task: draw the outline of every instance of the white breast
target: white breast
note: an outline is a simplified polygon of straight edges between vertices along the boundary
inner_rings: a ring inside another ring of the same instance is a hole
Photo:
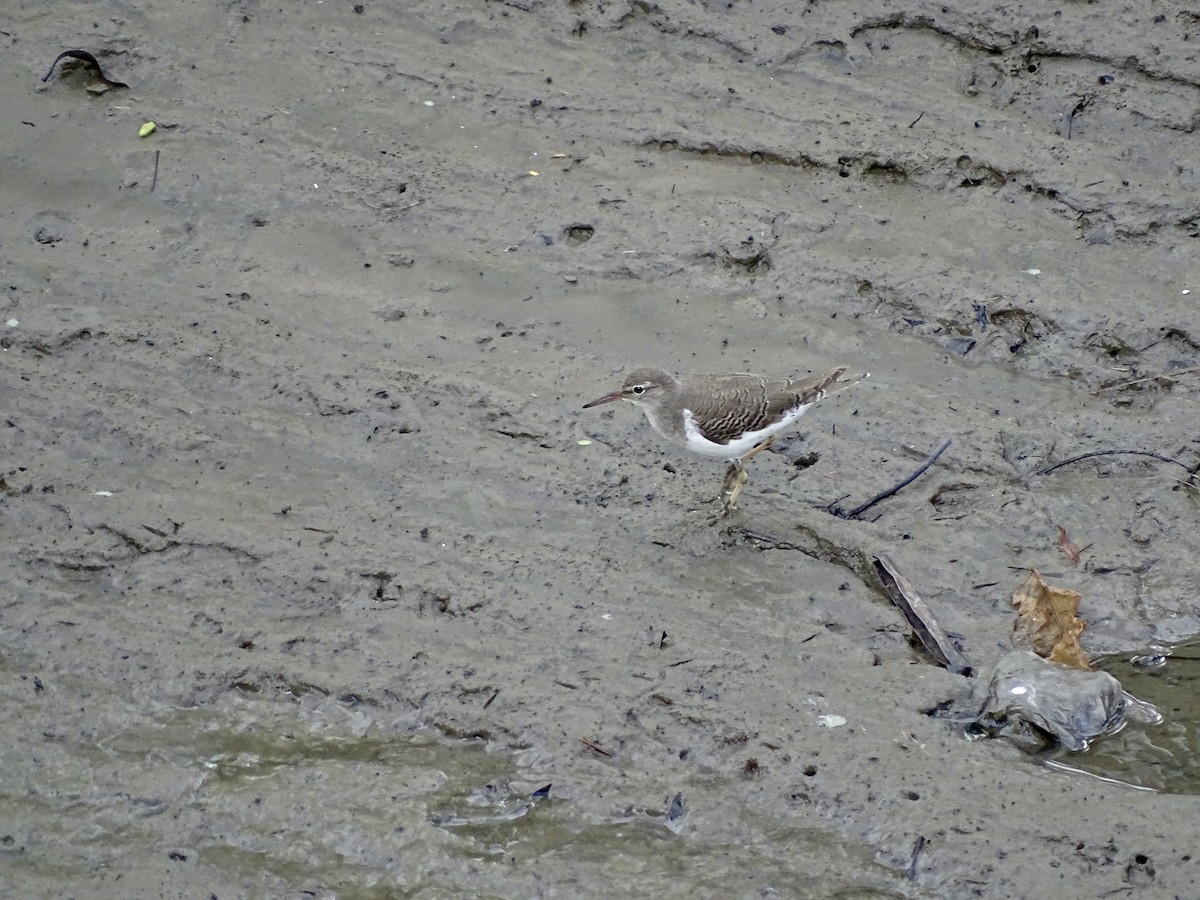
[[[806,404],[795,409],[778,422],[760,430],[749,432],[726,444],[720,444],[710,441],[701,434],[691,410],[684,409],[684,426],[687,449],[702,455],[733,461],[744,455],[768,437],[785,429],[796,422],[812,404]]]

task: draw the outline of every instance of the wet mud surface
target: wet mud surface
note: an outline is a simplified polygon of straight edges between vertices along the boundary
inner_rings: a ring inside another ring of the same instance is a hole
[[[0,20],[4,195],[0,226],[0,468],[1,893],[12,897],[449,896],[1197,896],[1196,796],[1145,791],[1041,767],[1004,742],[973,742],[926,712],[966,687],[920,653],[872,572],[871,555],[890,555],[979,668],[1008,649],[1012,592],[1029,566],[1083,594],[1084,647],[1096,656],[1200,634],[1200,497],[1189,477],[1200,464],[1200,214],[1195,136],[1200,98],[1200,20],[1185,6],[700,3],[554,3],[515,1],[428,4],[84,3],[65,9],[13,2]],[[796,430],[754,460],[736,514],[715,522],[723,466],[667,446],[630,406],[579,409],[645,364],[671,369],[801,375],[844,363],[873,377],[812,410]],[[924,476],[856,521],[836,516],[903,477],[948,436],[953,443]],[[68,48],[87,49],[123,88],[94,93],[95,75],[66,61],[42,84],[48,63]],[[1057,548],[1059,525],[1084,552],[1076,567]]]

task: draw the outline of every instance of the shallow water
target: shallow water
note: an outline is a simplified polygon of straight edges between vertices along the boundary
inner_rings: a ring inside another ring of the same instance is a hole
[[[1072,756],[1068,761],[1084,771],[1164,792],[1183,794],[1200,793],[1200,662],[1200,643],[1188,642],[1169,648],[1163,648],[1161,665],[1135,664],[1133,655],[1125,654],[1097,660],[1096,667],[1113,675],[1137,698],[1154,706],[1164,716],[1161,724],[1131,722],[1120,733],[1098,740],[1086,754]]]
[[[359,897],[467,895],[501,897],[538,895],[547,869],[563,892],[603,883],[618,895],[670,893],[682,883],[703,897],[779,891],[789,896],[899,897],[920,895],[898,873],[874,861],[859,845],[798,824],[775,823],[754,842],[713,840],[689,825],[696,817],[728,817],[734,830],[740,811],[702,808],[703,783],[676,782],[684,795],[682,812],[669,823],[665,810],[615,806],[600,822],[581,817],[573,800],[579,784],[553,787],[546,798],[530,799],[537,789],[512,752],[490,751],[482,743],[395,732],[372,707],[307,692],[298,697],[281,690],[271,697],[235,692],[204,708],[159,711],[111,732],[78,737],[45,733],[38,749],[5,740],[3,818],[23,826],[5,840],[7,883],[24,896],[68,896],[86,884],[91,896],[184,895],[205,884],[217,895]],[[81,682],[42,686],[53,694],[88,698],[95,686]],[[743,833],[761,832],[763,823],[747,822]]]

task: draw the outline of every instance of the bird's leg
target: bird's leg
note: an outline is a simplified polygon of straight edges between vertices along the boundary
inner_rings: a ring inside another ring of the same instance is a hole
[[[754,456],[770,447],[773,443],[774,439],[774,435],[769,435],[762,441],[748,451],[739,458],[738,463],[744,465],[745,462]]]
[[[723,515],[728,515],[735,507],[736,500],[748,481],[748,474],[744,465],[746,461],[769,447],[774,440],[774,436],[769,436],[741,456],[732,462],[725,478],[722,491]]]
[[[735,507],[735,502],[748,480],[748,474],[739,460],[731,463],[724,480],[721,494],[723,506],[722,515],[728,515]]]

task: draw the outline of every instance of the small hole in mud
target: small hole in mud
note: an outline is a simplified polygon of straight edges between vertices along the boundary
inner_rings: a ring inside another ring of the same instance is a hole
[[[564,236],[568,244],[575,246],[581,245],[589,241],[595,235],[595,227],[585,224],[573,224],[568,226],[564,230]]]
[[[817,774],[818,768],[816,765],[808,765],[803,769],[803,774],[808,777],[812,777]]]
[[[917,792],[911,791],[906,791],[903,796],[907,799],[914,801],[919,800],[920,796]]]
[[[816,464],[820,460],[820,456],[817,452],[812,452],[798,457],[793,461],[792,465],[801,470],[806,469]]]

